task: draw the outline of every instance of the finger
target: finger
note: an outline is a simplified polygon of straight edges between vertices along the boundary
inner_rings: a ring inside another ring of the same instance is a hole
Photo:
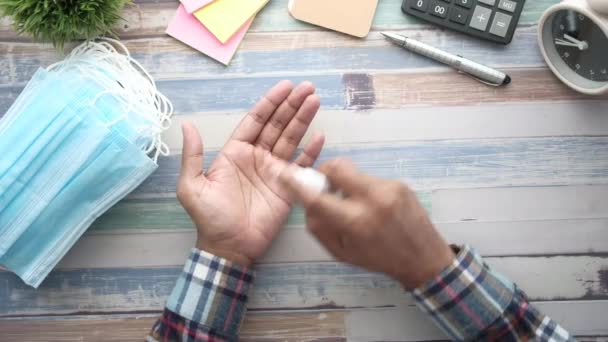
[[[318,111],[320,106],[320,97],[314,94],[307,97],[302,104],[295,115],[287,125],[287,126],[283,131],[272,149],[272,153],[279,158],[286,159],[290,159],[293,155]]]
[[[180,177],[184,177],[186,179],[192,179],[202,175],[203,159],[203,144],[199,132],[195,126],[188,122],[182,123],[183,144],[181,172]]]
[[[318,133],[314,133],[310,141],[307,143],[302,152],[296,159],[294,162],[298,165],[305,167],[310,167],[315,163],[319,156],[322,150],[325,140],[325,135]]]
[[[256,141],[256,145],[257,145],[267,150],[271,151],[287,125],[292,119],[307,97],[314,93],[314,86],[309,82],[303,82],[294,89],[289,95],[286,100],[281,103],[263,128]]]
[[[233,133],[231,139],[251,143],[255,142],[262,131],[268,120],[285,100],[292,91],[293,87],[292,83],[290,81],[284,80],[275,85],[248,113],[242,120]]]
[[[351,214],[358,211],[358,206],[350,200],[340,198],[334,194],[321,192],[317,191],[306,186],[306,184],[300,183],[299,178],[295,176],[299,167],[291,165],[284,169],[279,176],[280,182],[295,199],[300,202],[307,211],[307,215],[311,215],[321,220],[330,226],[343,226],[344,222],[351,222]]]
[[[343,158],[337,158],[324,163],[319,167],[319,171],[325,174],[328,178],[332,186],[344,192],[349,195],[366,195],[370,189],[378,180],[375,178],[359,171],[353,163],[349,159]]]

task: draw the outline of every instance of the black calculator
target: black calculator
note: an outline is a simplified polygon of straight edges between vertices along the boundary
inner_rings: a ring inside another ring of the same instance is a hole
[[[526,0],[403,0],[402,7],[403,12],[444,27],[480,38],[507,45],[512,39]]]

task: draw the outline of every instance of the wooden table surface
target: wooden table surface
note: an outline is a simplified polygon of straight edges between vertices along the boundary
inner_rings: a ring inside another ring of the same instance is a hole
[[[518,283],[538,306],[579,336],[607,336],[608,328],[608,97],[590,98],[567,89],[547,70],[536,44],[537,22],[541,13],[558,0],[528,0],[513,42],[505,47],[447,32],[402,15],[399,0],[380,0],[372,33],[365,39],[356,39],[296,22],[286,13],[287,0],[272,0],[255,21],[229,68],[223,67],[163,33],[178,4],[171,0],[140,0],[124,12],[126,21],[117,31],[134,56],[148,69],[177,108],[173,126],[165,136],[173,155],[159,160],[160,168],[142,186],[99,219],[37,291],[29,288],[8,272],[0,272],[0,341],[141,341],[172,288],[194,238],[193,225],[174,197],[181,150],[180,121],[194,121],[203,133],[209,163],[241,117],[263,92],[280,79],[312,80],[316,85],[323,104],[313,128],[325,132],[329,141],[321,159],[342,155],[351,157],[365,171],[378,176],[402,179],[413,186],[441,231],[453,242],[475,245],[491,265]],[[446,338],[415,308],[408,295],[391,279],[333,261],[305,231],[301,210],[295,209],[277,242],[257,268],[257,278],[242,335],[247,340],[434,340]],[[4,113],[36,69],[62,58],[51,48],[14,35],[6,18],[0,22],[0,113]],[[508,71],[514,82],[506,88],[487,87],[442,66],[391,45],[378,32],[384,30],[401,33]]]

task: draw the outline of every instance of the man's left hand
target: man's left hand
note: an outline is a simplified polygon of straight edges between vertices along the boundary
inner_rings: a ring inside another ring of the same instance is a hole
[[[282,81],[270,90],[250,111],[241,122],[206,173],[202,170],[203,160],[203,143],[198,131],[190,122],[183,125],[183,144],[182,167],[177,189],[177,197],[195,223],[198,233],[197,248],[204,250],[237,263],[247,266],[265,253],[285,222],[292,204],[290,194],[281,187],[278,177],[292,157],[320,106],[320,101],[312,84],[306,81],[294,89],[290,82]],[[294,162],[305,167],[311,166],[318,158],[324,142],[323,135],[314,135]]]

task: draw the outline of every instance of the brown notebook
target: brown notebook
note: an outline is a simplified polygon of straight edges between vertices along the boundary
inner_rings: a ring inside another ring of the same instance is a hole
[[[377,5],[378,0],[290,0],[288,7],[291,15],[296,19],[333,30],[361,38],[367,36],[370,30]]]

